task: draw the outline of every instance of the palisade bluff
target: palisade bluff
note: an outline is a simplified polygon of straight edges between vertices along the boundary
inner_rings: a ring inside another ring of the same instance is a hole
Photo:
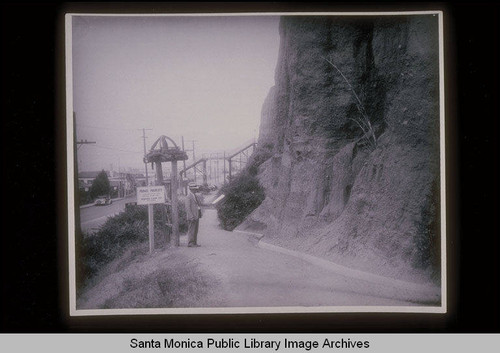
[[[266,197],[262,203],[238,229],[263,232],[266,241],[321,257],[354,268],[412,282],[433,282],[439,284],[441,267],[440,194],[440,112],[438,15],[392,16],[283,16],[280,23],[280,50],[275,76],[275,83],[263,104],[258,148],[253,157]]]

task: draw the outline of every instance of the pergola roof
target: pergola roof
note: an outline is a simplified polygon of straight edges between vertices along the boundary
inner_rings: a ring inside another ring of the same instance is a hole
[[[162,135],[155,142],[152,146],[150,150],[146,155],[144,159],[146,163],[157,162],[170,162],[174,161],[187,160],[188,158],[187,154],[178,147],[173,140],[166,136]],[[167,140],[171,141],[174,147],[169,147]]]

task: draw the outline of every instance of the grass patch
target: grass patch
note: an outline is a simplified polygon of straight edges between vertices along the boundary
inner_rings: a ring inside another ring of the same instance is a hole
[[[158,308],[215,306],[218,302],[213,294],[218,281],[213,277],[198,269],[198,264],[184,262],[169,266],[155,271],[143,278],[130,277],[124,280],[122,291],[116,296],[105,301],[102,307],[104,309],[139,308]]]

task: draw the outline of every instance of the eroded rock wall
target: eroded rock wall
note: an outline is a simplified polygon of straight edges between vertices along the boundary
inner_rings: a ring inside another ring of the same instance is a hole
[[[436,274],[439,260],[439,88],[437,16],[423,16],[379,17],[283,17],[280,24],[281,45],[274,85],[263,108],[259,145],[270,157],[260,166],[259,177],[266,191],[266,199],[250,218],[265,225],[265,239],[276,244],[303,251],[354,267],[402,279],[423,280]],[[366,134],[370,129],[375,139]],[[364,124],[368,118],[371,128]]]

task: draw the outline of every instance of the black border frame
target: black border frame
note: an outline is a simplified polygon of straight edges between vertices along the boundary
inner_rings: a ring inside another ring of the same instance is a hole
[[[498,95],[498,10],[493,3],[315,3],[266,3],[41,3],[2,4],[2,95],[3,101],[2,164],[4,185],[2,235],[1,325],[0,332],[37,333],[91,332],[106,333],[150,332],[181,333],[223,332],[228,333],[284,332],[317,333],[500,333],[498,255],[498,121],[498,102],[493,101]],[[440,10],[444,12],[447,204],[448,314],[411,313],[252,314],[168,315],[97,317],[69,317],[67,258],[66,158],[64,56],[64,13],[74,13],[235,12],[399,11]],[[487,281],[480,280],[479,275],[487,276]]]

